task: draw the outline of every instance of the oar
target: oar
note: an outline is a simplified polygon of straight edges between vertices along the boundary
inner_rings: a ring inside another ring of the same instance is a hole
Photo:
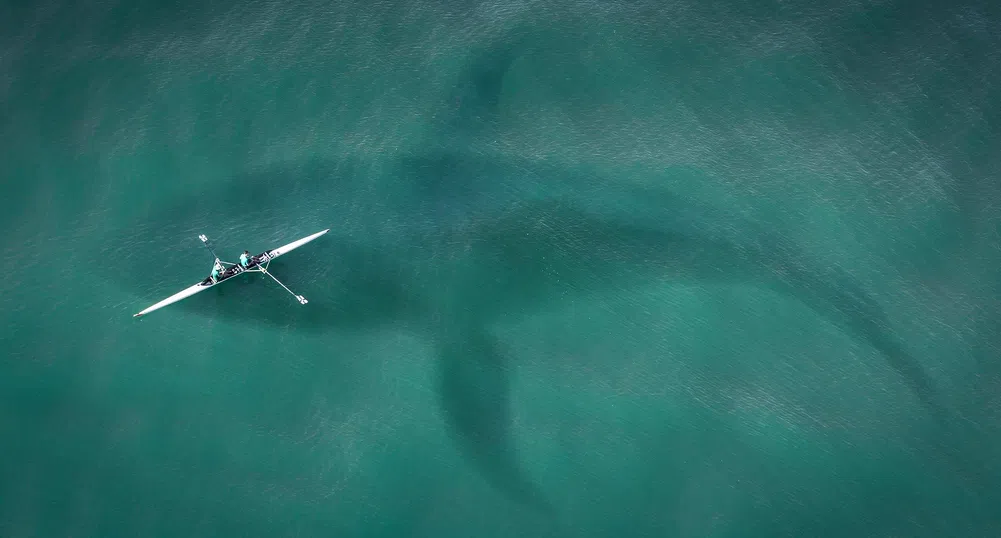
[[[200,233],[199,238],[210,252],[217,261],[219,258],[212,247],[206,235]]]
[[[221,260],[215,252],[209,240],[206,235],[202,234],[198,236],[199,238],[214,257],[216,261],[218,261],[222,264],[231,266],[236,265],[235,263],[227,262]]]
[[[256,269],[252,269],[251,271],[259,271],[269,276],[270,277],[281,286],[298,300],[300,304],[304,305],[308,302],[304,296],[296,294],[279,280],[274,276],[265,268],[260,266]]]

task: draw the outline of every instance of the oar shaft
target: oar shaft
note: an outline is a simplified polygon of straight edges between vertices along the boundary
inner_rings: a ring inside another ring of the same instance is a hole
[[[292,295],[302,304],[306,304],[307,300],[302,296],[295,293],[279,280],[268,271],[264,268],[259,268],[260,271],[270,277],[283,288]]]
[[[210,252],[217,261],[219,258],[212,247],[206,235],[202,234],[199,238]]]

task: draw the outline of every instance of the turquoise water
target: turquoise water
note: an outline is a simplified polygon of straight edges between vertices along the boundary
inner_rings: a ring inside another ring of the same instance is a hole
[[[999,203],[1001,199],[1001,14],[993,4],[813,3],[583,2],[338,3],[10,3],[0,6],[0,176],[4,210],[0,416],[0,537],[96,536],[552,536],[772,537],[777,536],[999,536],[1001,420]],[[276,275],[310,301],[305,307],[258,274],[239,279],[137,320],[130,315],[204,277],[212,263],[196,236],[207,233],[225,258],[268,249],[328,227],[330,234],[271,265]]]

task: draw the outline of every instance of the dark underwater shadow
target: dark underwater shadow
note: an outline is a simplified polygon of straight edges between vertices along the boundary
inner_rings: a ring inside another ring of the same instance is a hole
[[[172,257],[194,259],[193,265],[177,263],[190,271],[204,260],[206,269],[212,260],[194,237],[201,230],[213,236],[218,252],[239,252],[245,245],[213,233],[212,227],[232,232],[250,217],[254,222],[274,223],[287,232],[295,223],[282,222],[283,208],[280,201],[292,191],[297,199],[336,201],[330,205],[301,206],[297,218],[333,227],[330,233],[308,247],[275,261],[270,269],[291,287],[311,300],[304,307],[258,275],[248,275],[168,307],[189,315],[259,326],[263,325],[316,332],[400,330],[411,331],[429,340],[439,353],[440,393],[444,420],[457,441],[460,451],[498,491],[525,505],[549,511],[545,497],[520,468],[510,432],[509,400],[511,365],[487,335],[486,328],[449,314],[432,302],[434,284],[454,270],[438,261],[450,258],[440,247],[449,243],[436,240],[438,251],[423,249],[439,228],[432,217],[442,218],[442,207],[475,206],[475,199],[448,204],[440,198],[440,181],[451,169],[472,170],[461,159],[433,158],[402,158],[381,180],[398,188],[395,194],[373,193],[357,187],[366,181],[367,162],[355,160],[336,162],[314,161],[227,178],[202,193],[181,199],[119,231],[111,242],[124,252],[141,243],[143,252],[169,252]],[[165,288],[163,270],[134,272],[127,280],[116,277],[129,271],[119,265],[125,258],[113,254],[96,261],[114,283],[144,296],[158,288],[170,293],[187,282]],[[254,239],[255,248],[268,248],[315,230],[305,228],[269,245]],[[146,316],[141,322],[161,322],[166,310]],[[267,227],[254,224],[243,228],[267,237]],[[178,237],[189,236],[186,247],[178,248]]]
[[[481,134],[495,127],[498,115],[502,110],[502,99],[506,76],[517,58],[528,51],[524,29],[507,34],[506,39],[490,43],[483,47],[473,51],[466,60],[466,65],[449,95],[447,106],[454,107],[442,116],[441,129],[446,136],[467,144],[469,137]]]
[[[291,167],[249,173],[220,183],[219,187],[180,200],[149,218],[150,227],[138,222],[112,241],[117,244],[145,243],[150,250],[177,241],[173,234],[193,234],[192,226],[213,224],[226,229],[237,227],[251,213],[260,222],[297,226],[281,204],[292,186],[297,198],[316,202],[298,213],[297,220],[329,223],[332,232],[302,251],[276,261],[272,271],[311,302],[303,307],[264,282],[218,290],[226,297],[196,296],[168,308],[209,318],[314,331],[409,330],[424,335],[438,350],[442,411],[463,452],[488,481],[514,499],[543,509],[549,505],[519,467],[510,430],[509,397],[512,366],[489,332],[490,324],[525,315],[583,295],[671,280],[729,282],[768,288],[801,301],[821,316],[878,351],[934,417],[946,416],[934,387],[918,361],[892,333],[885,312],[848,273],[809,259],[791,243],[771,233],[742,226],[746,241],[709,231],[722,228],[713,219],[730,218],[707,210],[700,215],[691,203],[662,192],[643,194],[663,211],[657,228],[649,223],[637,224],[626,215],[598,214],[565,200],[486,200],[500,182],[509,184],[527,176],[547,177],[560,171],[548,165],[528,162],[503,163],[448,152],[421,157],[401,157],[382,171],[385,177],[369,178],[371,168],[361,161],[299,163]],[[163,283],[161,270],[127,279],[111,278],[138,296]],[[374,181],[400,186],[404,194],[373,192],[357,187]],[[189,249],[171,255],[209,258],[193,238]],[[441,182],[458,182],[466,178],[466,189],[443,188]],[[106,266],[109,277],[123,270]],[[159,322],[154,313],[142,322]],[[142,237],[156,228],[155,239]]]
[[[473,460],[487,481],[522,504],[548,514],[554,509],[545,495],[522,469],[514,441],[510,411],[510,381],[513,367],[501,345],[477,323],[446,325],[437,340],[440,365],[440,396],[446,419],[455,438],[464,453]]]

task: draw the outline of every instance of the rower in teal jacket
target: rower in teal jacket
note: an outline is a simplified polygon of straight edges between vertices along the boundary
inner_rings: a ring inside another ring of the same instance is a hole
[[[212,270],[211,276],[214,281],[218,281],[219,276],[220,276],[224,269],[219,260],[216,260]]]
[[[249,267],[250,259],[249,251],[245,250],[243,254],[240,255],[240,264],[245,268]]]

